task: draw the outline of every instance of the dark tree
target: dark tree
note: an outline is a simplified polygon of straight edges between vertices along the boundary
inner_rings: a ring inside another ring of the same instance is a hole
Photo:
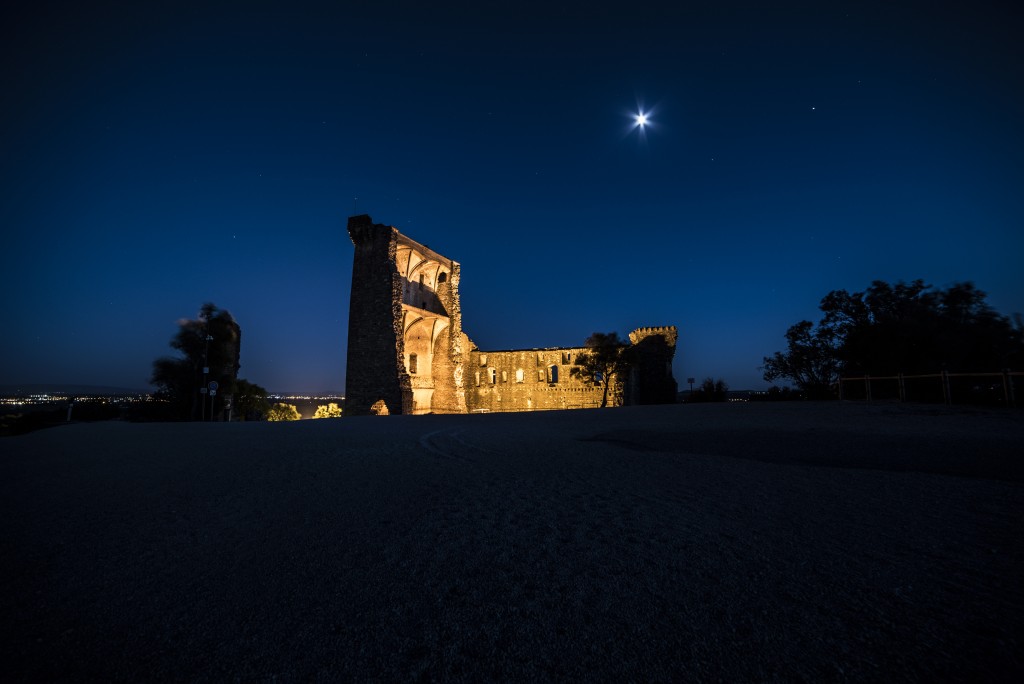
[[[271,405],[267,398],[267,390],[257,384],[251,383],[244,379],[237,379],[234,397],[234,405],[239,419],[245,421],[255,421],[264,420],[270,410]]]
[[[234,393],[239,363],[241,329],[228,311],[219,309],[213,303],[205,303],[201,309],[197,319],[184,319],[179,322],[179,330],[170,343],[171,347],[181,353],[181,357],[163,357],[155,361],[150,383],[158,387],[157,397],[170,401],[179,419],[199,419],[204,413],[209,417],[220,415],[229,404]],[[216,381],[219,386],[215,397],[210,398],[199,391],[211,381]]]
[[[829,396],[831,385],[839,380],[838,340],[835,328],[820,324],[816,330],[813,323],[805,320],[790,327],[785,335],[788,345],[786,352],[777,352],[771,357],[764,357],[763,377],[770,382],[786,378],[794,381],[799,388],[815,399]]]
[[[1021,327],[993,310],[985,301],[986,295],[971,283],[957,283],[946,289],[934,289],[919,279],[910,283],[875,281],[863,292],[832,291],[821,300],[820,308],[824,315],[816,327],[806,320],[790,328],[786,335],[789,345],[787,351],[765,358],[764,377],[768,381],[787,377],[810,394],[820,395],[822,390],[836,381],[840,373],[851,375],[927,374],[947,370],[964,372],[993,371],[1020,366],[1024,358]]]
[[[593,382],[603,386],[601,408],[607,407],[609,389],[612,378],[623,373],[628,367],[630,363],[629,347],[618,336],[616,332],[605,333],[595,332],[584,341],[587,350],[578,356],[571,373],[585,382]]]
[[[711,402],[723,402],[727,401],[728,395],[728,386],[723,379],[714,380],[716,379],[709,377],[704,380],[699,388],[693,392],[689,399],[690,402],[698,403]]]

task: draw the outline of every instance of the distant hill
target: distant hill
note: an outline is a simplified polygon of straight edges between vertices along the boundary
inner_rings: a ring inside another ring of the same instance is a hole
[[[0,385],[0,396],[17,396],[35,394],[67,394],[100,395],[146,394],[154,391],[150,389],[105,386],[65,384],[43,384]]]

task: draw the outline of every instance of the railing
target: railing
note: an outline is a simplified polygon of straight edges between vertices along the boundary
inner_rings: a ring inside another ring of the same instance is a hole
[[[937,402],[941,400],[944,404],[963,403],[1015,407],[1020,378],[1024,378],[1024,372],[1013,372],[1006,370],[999,372],[977,373],[952,373],[945,371],[938,373],[915,375],[866,376],[840,378],[837,383],[839,399],[872,401],[878,399],[897,399],[902,402],[911,401]]]

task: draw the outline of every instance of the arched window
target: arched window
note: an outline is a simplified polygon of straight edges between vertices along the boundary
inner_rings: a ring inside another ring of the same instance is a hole
[[[491,384],[495,384],[497,380],[497,372],[495,368],[489,368],[488,370],[490,382]]]
[[[410,374],[417,374],[417,367],[418,363],[417,354],[411,353],[409,356],[409,370]]]
[[[515,371],[515,379],[516,383],[524,383],[524,370],[520,368]]]
[[[508,381],[508,374],[506,370],[502,370],[501,375],[502,381],[503,383]]]
[[[419,289],[422,290],[424,289],[424,275],[420,273],[419,278]]]
[[[549,382],[554,383],[559,382],[558,375],[558,365],[551,365],[549,368]]]
[[[447,281],[447,273],[443,272],[441,272],[438,276],[438,285]]]

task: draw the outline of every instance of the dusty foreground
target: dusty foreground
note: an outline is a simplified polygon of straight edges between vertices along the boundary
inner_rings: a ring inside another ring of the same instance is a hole
[[[0,441],[0,660],[5,681],[590,680],[1022,681],[1024,672],[1024,414],[891,406],[731,404],[503,415],[352,418],[284,424],[73,425]]]

